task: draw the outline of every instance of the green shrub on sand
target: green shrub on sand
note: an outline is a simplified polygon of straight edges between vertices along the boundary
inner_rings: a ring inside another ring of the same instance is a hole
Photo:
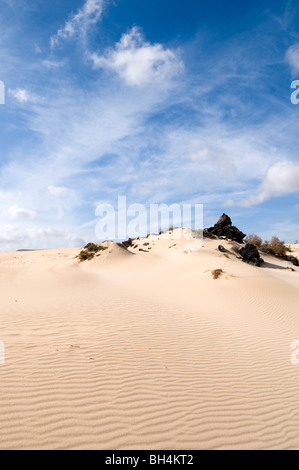
[[[80,262],[84,262],[84,261],[93,259],[95,255],[101,251],[105,251],[108,248],[101,245],[99,245],[92,243],[88,243],[84,248],[79,254],[77,257],[78,258]]]

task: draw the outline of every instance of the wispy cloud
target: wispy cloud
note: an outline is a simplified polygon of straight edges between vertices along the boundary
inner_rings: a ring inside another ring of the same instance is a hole
[[[87,41],[76,53],[74,64],[68,48],[55,48],[50,55],[46,48],[49,38],[35,37],[30,40],[31,60],[10,53],[10,94],[9,107],[2,110],[14,114],[14,121],[9,115],[1,128],[0,209],[2,224],[0,235],[1,248],[69,246],[94,239],[95,209],[97,203],[104,201],[115,203],[119,195],[127,195],[128,203],[173,202],[203,202],[210,221],[217,216],[226,202],[230,202],[232,215],[244,216],[243,206],[251,207],[284,195],[293,195],[298,189],[298,139],[294,127],[299,111],[290,104],[288,89],[280,81],[281,70],[286,74],[290,71],[284,60],[286,49],[280,45],[279,61],[275,63],[272,40],[265,35],[261,50],[261,40],[253,40],[254,32],[214,46],[213,40],[203,32],[192,42],[163,43],[144,35],[140,26],[125,25],[124,34],[117,32],[115,44],[107,49],[107,41]],[[51,40],[54,47],[66,39],[87,39],[89,28],[101,19],[103,2],[88,1],[73,15]],[[20,63],[24,72],[18,82],[14,83]],[[41,52],[35,54],[34,43],[41,44]]]
[[[30,100],[29,95],[29,94],[27,90],[18,88],[19,89],[10,89],[9,88],[8,93],[20,103],[25,103]]]
[[[299,43],[297,43],[293,45],[287,50],[286,57],[288,63],[292,69],[293,73],[298,73],[299,71]]]
[[[65,187],[61,187],[49,185],[48,190],[49,194],[56,197],[60,197],[65,196],[68,191],[69,190]]]
[[[9,5],[9,6],[13,8],[17,6],[18,0],[3,0],[4,2],[5,3]]]
[[[64,27],[58,30],[57,34],[51,37],[50,43],[53,50],[61,41],[69,39],[75,36],[85,37],[89,27],[93,24],[97,23],[102,15],[104,0],[87,0],[84,4],[81,9],[79,9],[77,13],[71,15],[70,19],[66,23]]]
[[[16,220],[31,220],[35,219],[37,215],[36,212],[19,207],[16,205],[12,205],[7,211],[7,212],[11,219]]]
[[[45,59],[45,60],[42,61],[42,65],[46,68],[49,69],[58,68],[64,66],[64,63],[61,61],[57,61]]]
[[[34,49],[36,53],[37,54],[42,54],[42,50],[38,44],[36,44],[34,45]]]

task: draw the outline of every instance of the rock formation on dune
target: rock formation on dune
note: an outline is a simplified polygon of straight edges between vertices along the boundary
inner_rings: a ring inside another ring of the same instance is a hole
[[[232,222],[229,216],[225,214],[223,214],[218,221],[214,226],[204,230],[209,235],[213,235],[219,237],[223,237],[237,242],[238,243],[242,243],[246,235],[242,232],[236,227],[232,225]]]
[[[260,267],[264,262],[264,261],[260,256],[259,252],[256,246],[252,244],[246,244],[245,247],[242,247],[239,252],[241,257],[243,261],[249,264]]]

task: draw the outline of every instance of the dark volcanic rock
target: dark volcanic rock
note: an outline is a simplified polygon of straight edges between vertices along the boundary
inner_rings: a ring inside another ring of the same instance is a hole
[[[218,222],[213,227],[206,229],[207,233],[218,237],[222,237],[233,240],[239,243],[243,243],[243,239],[247,236],[236,227],[232,225],[232,222],[229,216],[224,213],[220,218]]]
[[[217,224],[216,223],[218,229],[223,229],[223,228],[232,226],[232,221],[230,217],[228,215],[224,214],[223,214],[218,221]]]
[[[133,245],[133,241],[130,237],[127,241],[122,242],[122,245],[126,248],[128,248],[132,246]]]
[[[299,260],[294,256],[286,256],[285,258],[286,260],[291,262],[294,266],[298,267],[299,265]]]
[[[224,245],[219,245],[218,248],[219,251],[223,253],[227,253],[227,250],[222,246]]]
[[[214,239],[218,238],[216,236],[209,232],[209,229],[204,229],[203,232],[203,237],[205,238]]]
[[[264,264],[264,260],[260,257],[260,255],[256,246],[252,244],[246,244],[245,247],[240,248],[240,254],[242,258],[243,262],[245,262],[252,265],[260,267],[263,262]]]

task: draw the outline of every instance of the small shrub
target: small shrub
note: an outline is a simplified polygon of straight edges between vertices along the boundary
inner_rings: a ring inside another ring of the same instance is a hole
[[[272,252],[271,243],[269,241],[265,241],[261,246],[260,248],[263,253],[273,255],[274,253]]]
[[[107,247],[103,247],[102,245],[97,245],[93,243],[88,243],[80,253],[79,252],[78,258],[80,262],[84,262],[84,261],[93,259],[95,255],[101,251],[103,251],[107,249]]]
[[[274,255],[280,258],[284,258],[285,257],[287,252],[287,248],[284,242],[280,241],[278,237],[273,237],[271,243],[271,247],[274,253]]]
[[[287,247],[283,241],[280,241],[278,237],[274,236],[270,242],[267,241],[261,245],[261,251],[264,253],[272,255],[276,257],[284,259],[286,257],[287,251]]]
[[[105,250],[108,248],[101,245],[97,245],[93,243],[89,243],[84,247],[84,251],[85,250],[92,253],[99,253],[97,252]]]
[[[221,275],[222,273],[223,275],[223,270],[221,269],[217,269],[212,271],[212,276],[214,280],[218,279]]]
[[[91,260],[95,255],[95,253],[94,252],[90,252],[83,250],[79,253],[78,258],[81,263],[87,260]]]
[[[245,239],[245,242],[248,244],[252,244],[256,246],[257,247],[261,247],[263,242],[262,238],[259,237],[259,236],[252,234],[251,235],[247,235],[249,236]]]

